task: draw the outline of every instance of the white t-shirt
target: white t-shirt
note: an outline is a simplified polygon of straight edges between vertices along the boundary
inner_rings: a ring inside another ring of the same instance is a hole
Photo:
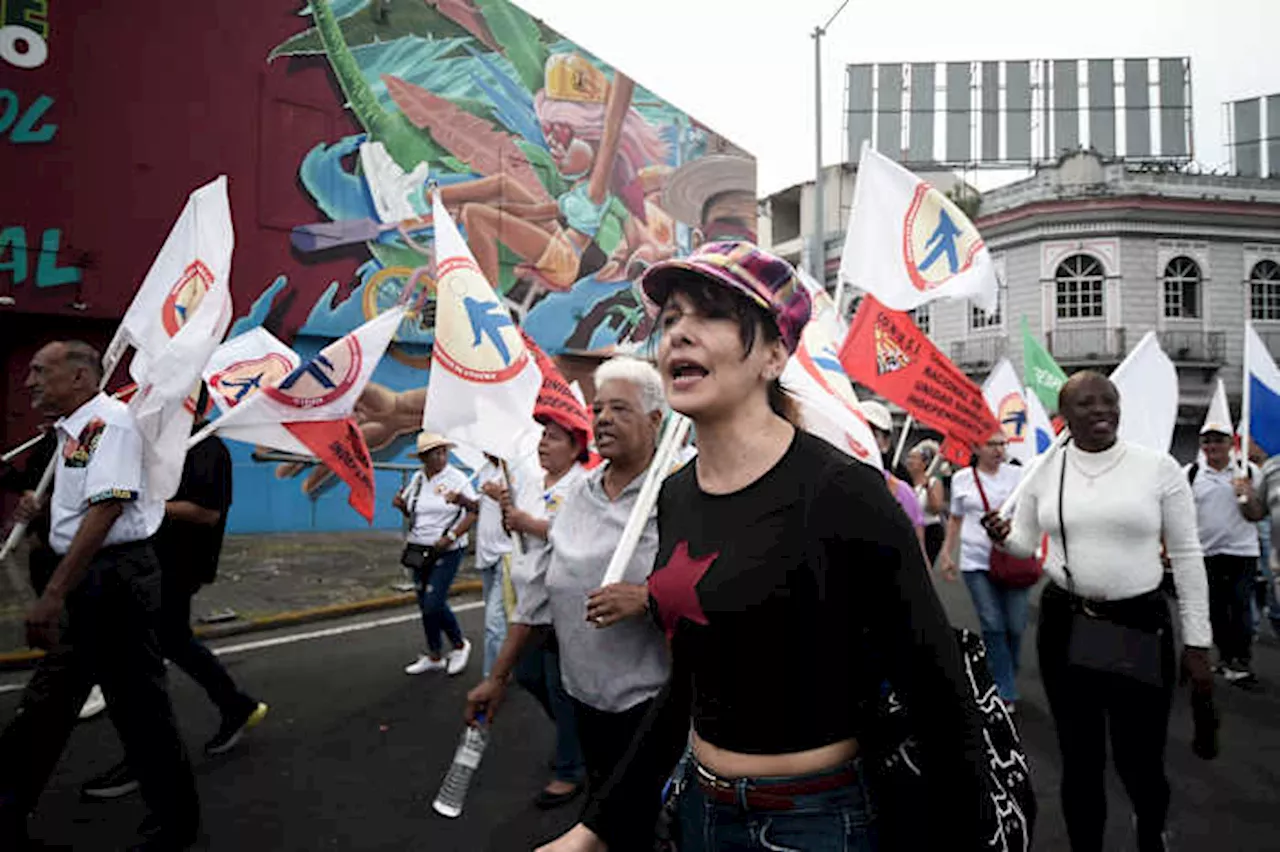
[[[146,493],[142,438],[126,405],[100,393],[54,424],[58,441],[57,463],[50,506],[50,546],[57,554],[66,554],[90,505],[107,500],[119,500],[123,505],[123,511],[110,528],[103,542],[103,547],[145,540],[157,532],[164,516],[164,502]]]
[[[550,624],[552,619],[544,575],[549,565],[549,544],[547,540],[526,534],[523,538],[524,554],[512,562],[511,576],[516,595],[517,603],[511,619],[514,623],[535,625]],[[550,488],[545,487],[545,477],[517,482],[516,506],[537,519],[554,520],[567,495],[587,471],[580,463],[576,463]]]
[[[985,571],[989,569],[991,541],[981,523],[985,511],[981,496],[974,482],[974,468],[970,467],[957,471],[952,480],[950,510],[951,515],[962,519],[959,568],[963,571]],[[1022,469],[1003,462],[994,475],[979,473],[991,511],[997,511],[1021,480]]]
[[[1234,480],[1240,476],[1240,469],[1232,463],[1220,472],[1207,465],[1197,462],[1198,468],[1192,487],[1196,506],[1198,531],[1204,556],[1224,555],[1258,557],[1260,549],[1256,524],[1243,517],[1234,490]],[[1249,468],[1251,483],[1256,493],[1262,489],[1262,476],[1257,467],[1250,463]],[[1189,475],[1192,464],[1183,469]]]
[[[506,483],[500,466],[488,461],[476,476],[475,480],[479,497],[479,512],[476,527],[476,565],[480,568],[486,568],[498,563],[502,556],[511,551],[511,537],[503,528],[501,504],[484,493],[483,487],[486,483],[495,482],[501,485]]]
[[[402,493],[411,517],[411,528],[407,538],[408,542],[428,546],[434,545],[447,530],[454,528],[463,518],[464,510],[459,506],[446,502],[444,495],[455,491],[473,501],[478,497],[465,474],[450,465],[446,465],[439,473],[428,479],[422,470],[416,472]],[[468,537],[464,535],[456,540],[450,550],[467,547]]]

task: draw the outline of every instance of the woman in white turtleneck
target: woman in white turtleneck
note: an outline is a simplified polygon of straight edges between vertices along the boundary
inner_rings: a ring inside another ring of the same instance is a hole
[[[1191,491],[1180,467],[1169,455],[1117,439],[1120,412],[1118,391],[1106,376],[1089,371],[1075,374],[1061,389],[1060,405],[1073,441],[1041,466],[1017,506],[1012,524],[991,513],[983,522],[990,536],[1016,555],[1030,555],[1045,532],[1051,537],[1051,555],[1045,567],[1050,579],[1041,599],[1038,647],[1042,677],[1057,729],[1062,763],[1062,803],[1073,852],[1097,852],[1102,849],[1106,816],[1105,767],[1108,728],[1116,769],[1134,806],[1140,852],[1163,852],[1170,791],[1163,764],[1172,696],[1176,680],[1172,623],[1168,599],[1160,590],[1163,571],[1160,555],[1162,539],[1172,563],[1185,646],[1182,655],[1183,672],[1203,695],[1213,690],[1208,650],[1211,643],[1206,580]],[[1072,618],[1081,597],[1103,618],[1162,636],[1162,686],[1068,664]],[[1063,523],[1070,576],[1063,570]]]

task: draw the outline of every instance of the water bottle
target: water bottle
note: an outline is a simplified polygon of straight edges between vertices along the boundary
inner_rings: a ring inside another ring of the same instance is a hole
[[[466,729],[460,741],[452,763],[443,781],[433,805],[434,811],[446,817],[455,818],[461,815],[470,783],[479,764],[488,740],[488,732],[483,726],[483,717],[477,716],[478,725]]]

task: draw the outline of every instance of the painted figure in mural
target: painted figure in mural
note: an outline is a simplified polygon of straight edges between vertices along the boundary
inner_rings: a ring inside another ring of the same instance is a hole
[[[714,154],[695,159],[683,165],[670,176],[663,195],[664,208],[675,218],[694,227],[692,242],[694,248],[708,242],[733,240],[756,243],[758,213],[755,192],[755,164],[750,158],[729,154]]]
[[[653,127],[630,105],[635,83],[618,72],[611,86],[600,69],[576,54],[556,54],[547,61],[545,87],[537,93],[533,104],[545,139],[561,176],[575,184],[555,201],[540,200],[505,172],[442,188],[441,196],[446,206],[457,210],[476,260],[488,280],[499,282],[499,241],[525,261],[516,270],[552,290],[566,291],[577,281],[602,269],[609,259],[594,240],[609,210],[611,198],[617,198],[642,225],[653,206],[645,204],[645,168],[668,160],[667,147]],[[628,242],[643,243],[653,240],[652,233],[632,227]]]

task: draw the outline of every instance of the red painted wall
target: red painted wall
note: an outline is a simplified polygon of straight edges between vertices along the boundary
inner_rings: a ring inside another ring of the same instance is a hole
[[[296,296],[284,306],[281,327],[292,333],[329,281],[349,282],[362,256],[326,256],[322,264],[293,255],[288,238],[292,225],[324,219],[298,185],[298,164],[317,140],[336,139],[360,129],[343,109],[323,58],[266,60],[271,48],[302,29],[297,0],[222,0],[212,3],[164,3],[140,0],[48,0],[48,61],[26,70],[0,59],[0,127],[9,126],[0,137],[0,229],[11,241],[0,245],[0,356],[5,369],[0,390],[0,446],[9,447],[31,434],[36,422],[21,384],[27,359],[44,340],[78,335],[100,344],[106,342],[191,190],[219,174],[228,174],[237,243],[231,281],[238,314],[279,274],[287,274]],[[36,287],[42,233],[50,228],[62,231],[56,266],[80,268],[79,284]],[[27,242],[26,281],[16,282],[14,228],[22,228]],[[25,134],[14,130],[42,95],[54,100]],[[49,141],[19,141],[24,135],[39,138],[50,124],[57,127]],[[11,18],[17,4],[8,0],[0,5]],[[4,121],[16,97],[18,115]]]

